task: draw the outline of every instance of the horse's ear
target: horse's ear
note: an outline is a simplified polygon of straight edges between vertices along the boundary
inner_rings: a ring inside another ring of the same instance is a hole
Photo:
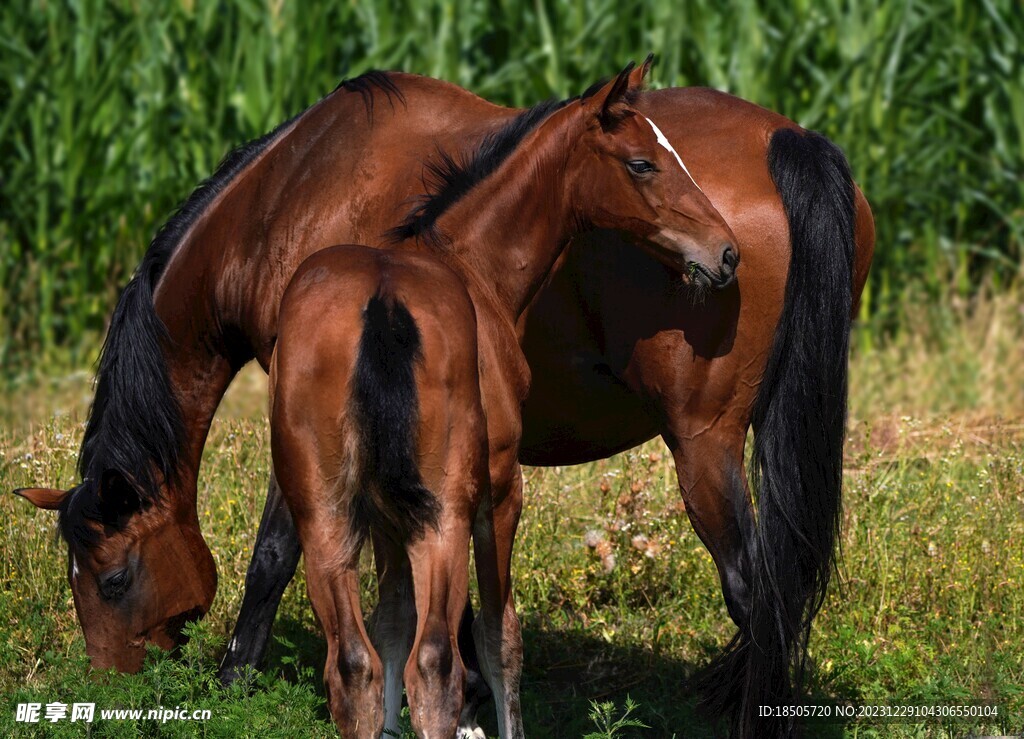
[[[137,489],[125,475],[116,469],[108,469],[102,474],[98,492],[99,508],[104,520],[108,522],[115,522],[122,517],[131,515],[139,511],[143,506],[143,501]]]
[[[654,54],[650,53],[639,67],[636,67],[630,74],[629,85],[629,89],[642,89],[654,62]]]
[[[58,510],[69,492],[67,491],[49,488],[22,488],[14,490],[14,494],[18,495],[26,499],[38,508],[48,510]]]
[[[615,78],[604,85],[587,101],[594,111],[603,128],[613,128],[623,117],[625,112],[623,103],[627,92],[631,89],[631,74],[636,66],[634,62],[630,62]]]

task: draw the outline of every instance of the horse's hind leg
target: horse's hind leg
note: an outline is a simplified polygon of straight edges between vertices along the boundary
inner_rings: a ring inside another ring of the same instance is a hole
[[[465,670],[458,648],[458,632],[467,598],[471,521],[465,505],[459,500],[453,505],[450,496],[444,496],[438,529],[427,528],[423,536],[406,545],[413,574],[417,618],[415,639],[404,673],[412,724],[419,737],[449,737],[455,735],[462,709],[464,694]]]
[[[690,419],[678,418],[673,424],[675,431],[663,435],[674,457],[680,490],[692,526],[709,551],[718,569],[724,597],[730,616],[739,627],[746,627],[750,612],[752,565],[756,543],[750,497],[743,465],[743,448],[745,436],[739,429],[723,424],[726,428],[707,427]]]

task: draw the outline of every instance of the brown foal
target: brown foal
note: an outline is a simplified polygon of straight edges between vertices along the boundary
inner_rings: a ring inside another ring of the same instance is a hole
[[[459,198],[431,220],[428,200],[394,233],[401,243],[391,250],[342,245],[319,251],[299,265],[283,296],[270,375],[272,448],[277,479],[296,523],[305,558],[310,599],[329,642],[325,678],[330,712],[344,736],[374,736],[396,729],[403,673],[414,728],[419,736],[453,736],[463,704],[465,674],[457,639],[468,588],[468,550],[473,537],[482,611],[474,626],[474,640],[484,676],[494,693],[501,737],[523,736],[518,694],[523,647],[510,582],[510,554],[522,504],[519,446],[529,374],[515,325],[574,235],[592,226],[633,234],[638,244],[674,270],[728,279],[739,257],[731,230],[698,187],[656,124],[631,106],[649,66],[636,68],[631,64],[612,81],[550,115],[488,175],[469,183]],[[368,533],[373,536],[381,592],[372,643],[361,618],[357,571],[359,550]],[[435,174],[450,184],[473,167],[448,160]],[[477,156],[495,156],[487,140]]]
[[[270,371],[273,456],[279,482],[297,526],[306,563],[309,597],[329,643],[324,678],[330,711],[343,736],[381,736],[385,703],[391,715],[400,707],[401,686],[393,659],[388,674],[370,641],[361,616],[357,568],[361,544],[372,529],[381,575],[382,603],[374,635],[384,654],[410,654],[403,670],[413,725],[419,736],[446,737],[454,735],[462,704],[465,671],[457,647],[457,631],[467,596],[468,559],[472,523],[481,500],[488,492],[487,433],[478,377],[476,318],[472,302],[459,276],[431,255],[380,251],[358,246],[337,246],[314,254],[296,272],[283,298],[279,338]],[[415,606],[384,594],[398,575],[414,583]],[[416,629],[409,651],[409,615]],[[390,714],[387,728],[398,729]]]

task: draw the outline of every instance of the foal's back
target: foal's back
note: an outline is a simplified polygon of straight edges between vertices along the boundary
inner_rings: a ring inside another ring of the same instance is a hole
[[[279,317],[279,332],[271,369],[271,423],[275,472],[298,528],[306,563],[309,595],[329,644],[324,676],[331,713],[344,736],[380,736],[385,723],[381,707],[386,707],[388,729],[397,728],[403,671],[413,726],[420,735],[453,736],[462,704],[466,673],[457,647],[457,631],[467,597],[469,543],[475,514],[487,487],[487,437],[480,395],[475,311],[462,280],[439,259],[423,253],[340,246],[317,252],[300,265],[285,292]],[[372,533],[383,580],[373,649],[361,618],[357,571],[359,548],[368,533]]]

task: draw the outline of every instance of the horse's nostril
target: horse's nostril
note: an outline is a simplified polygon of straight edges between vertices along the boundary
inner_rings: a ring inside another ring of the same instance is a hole
[[[731,244],[726,244],[722,253],[722,263],[727,267],[730,272],[736,269],[739,262],[739,256],[737,252]]]

